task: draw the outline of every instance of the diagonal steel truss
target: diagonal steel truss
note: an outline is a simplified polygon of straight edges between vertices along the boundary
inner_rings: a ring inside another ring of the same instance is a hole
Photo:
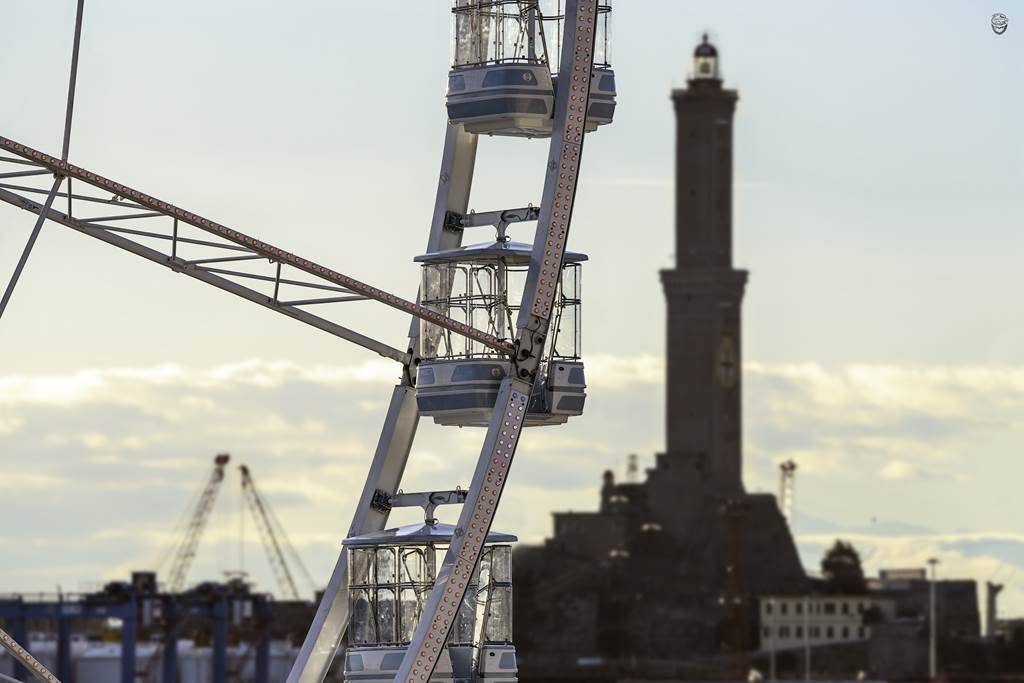
[[[0,200],[36,214],[36,226],[3,301],[5,305],[43,221],[50,220],[271,309],[404,364],[403,381],[395,387],[375,454],[349,530],[350,536],[384,529],[390,507],[374,503],[396,498],[420,420],[412,375],[421,319],[429,321],[508,355],[513,371],[503,380],[470,486],[459,500],[463,505],[455,533],[396,679],[403,683],[422,683],[431,677],[473,573],[500,500],[521,433],[530,393],[541,363],[576,196],[592,74],[598,0],[566,0],[559,84],[541,207],[502,211],[473,218],[466,215],[479,140],[461,126],[449,124],[427,250],[431,252],[459,247],[463,228],[493,220],[495,225],[511,221],[536,220],[538,224],[514,342],[504,340],[166,202],[66,162],[81,19],[79,11],[62,160],[0,136],[0,171]],[[324,680],[348,622],[347,557],[342,551],[304,644],[289,675],[287,683],[319,683]],[[374,300],[413,315],[406,352],[348,329],[327,317],[340,303]],[[55,177],[49,189],[39,183]]]
[[[310,307],[371,299],[429,321],[507,354],[514,352],[510,343],[343,274],[124,185],[1,136],[0,149],[16,156],[0,158],[0,170],[7,164],[28,164],[36,169],[0,173],[0,200],[108,243],[282,313],[402,363],[408,363],[411,356],[308,311]],[[53,175],[57,178],[49,193],[37,187],[6,181]],[[62,179],[80,181],[85,187],[77,192],[58,190]],[[66,212],[57,211],[51,205],[55,198],[67,199]],[[39,204],[31,195],[47,194],[47,203]],[[95,205],[102,205],[104,215],[89,215]],[[254,288],[252,283],[266,283],[263,291]]]

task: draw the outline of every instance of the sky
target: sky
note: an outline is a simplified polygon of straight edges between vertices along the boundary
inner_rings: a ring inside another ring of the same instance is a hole
[[[1024,617],[1024,462],[1019,453],[1024,411],[1024,308],[1017,304],[1024,233],[1023,14],[979,0],[882,3],[647,0],[615,3],[613,55],[620,98],[615,123],[588,137],[570,248],[590,254],[584,277],[584,349],[591,392],[586,414],[563,427],[526,433],[495,525],[534,543],[551,533],[551,511],[595,509],[602,470],[623,472],[629,452],[649,466],[664,444],[664,303],[657,271],[672,265],[674,129],[669,92],[685,83],[692,48],[706,29],[720,49],[726,85],[740,90],[735,129],[735,263],[752,271],[744,308],[744,474],[749,490],[776,491],[778,462],[798,462],[794,526],[805,565],[815,570],[824,547],[840,536],[861,548],[868,569],[919,565],[936,555],[942,575],[1007,582],[1002,608]],[[354,346],[48,223],[0,326],[0,489],[9,523],[1,536],[0,592],[74,590],[156,563],[173,538],[174,525],[221,450],[247,464],[315,576],[327,578],[364,477],[398,368]],[[398,294],[413,297],[435,189],[444,129],[449,20],[446,2],[238,2],[87,0],[71,151],[72,162]],[[4,0],[0,39],[0,135],[59,154],[75,3]],[[471,207],[486,210],[538,202],[547,148],[543,141],[483,139]],[[239,553],[238,479],[231,473],[197,560],[192,578],[214,578],[243,564],[262,588],[275,588],[251,525]],[[424,425],[411,461],[406,490],[467,484],[483,432]],[[31,226],[31,216],[0,205],[0,275],[11,273]],[[359,304],[350,326],[400,347],[408,324],[402,316]],[[997,37],[988,26],[993,11],[1007,12],[1010,30]],[[528,225],[511,232],[515,239],[532,239]]]

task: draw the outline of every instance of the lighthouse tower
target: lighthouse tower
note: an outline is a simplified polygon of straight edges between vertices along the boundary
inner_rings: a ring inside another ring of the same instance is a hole
[[[667,304],[667,455],[684,455],[694,459],[714,490],[723,496],[742,493],[741,392],[741,307],[748,272],[733,268],[732,251],[733,118],[738,97],[736,91],[723,88],[718,52],[705,35],[693,54],[693,71],[686,87],[672,92],[676,118],[676,233],[675,268],[661,273]]]

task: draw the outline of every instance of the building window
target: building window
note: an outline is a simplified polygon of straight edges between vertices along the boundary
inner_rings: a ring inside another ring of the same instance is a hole
[[[795,626],[795,637],[798,638],[803,638],[803,630],[801,626],[797,626],[796,628]]]
[[[803,613],[803,607],[802,603],[796,603],[795,606],[795,613],[799,615]]]
[[[844,626],[842,629],[842,639],[848,639],[849,637],[849,628]]]
[[[841,605],[841,610],[842,614],[849,614],[849,604],[845,602],[844,601]]]
[[[771,615],[773,612],[773,603],[770,601],[764,604],[765,612],[766,614]]]
[[[866,638],[866,631],[865,627],[862,626],[858,628],[858,636],[861,640]]]
[[[824,613],[830,615],[835,614],[836,610],[835,603],[831,602],[827,602],[824,606]]]
[[[790,630],[788,626],[780,626],[778,632],[779,630],[779,636],[784,639],[789,637],[790,633]]]
[[[784,602],[780,604],[780,613],[785,616],[788,612],[788,604]]]
[[[830,626],[826,628],[826,638],[829,639],[833,639],[834,636],[834,632],[833,627]]]
[[[810,627],[809,631],[812,638],[819,638],[820,636],[820,627],[816,626],[812,626],[814,627]]]

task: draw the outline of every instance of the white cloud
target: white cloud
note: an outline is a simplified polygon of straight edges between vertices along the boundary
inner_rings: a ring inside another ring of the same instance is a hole
[[[799,388],[803,396],[811,399],[818,410],[853,409],[853,413],[844,412],[841,416],[844,420],[866,419],[873,421],[886,415],[886,411],[919,412],[938,417],[957,417],[978,412],[977,399],[983,397],[992,402],[985,407],[1003,409],[1024,405],[1024,368],[1010,367],[912,367],[881,365],[852,365],[837,369],[826,369],[813,363],[777,366],[749,363],[744,367],[748,377],[784,380]]]
[[[195,391],[206,391],[220,388],[245,386],[271,389],[295,380],[324,385],[338,385],[354,383],[383,383],[396,381],[400,374],[398,365],[392,362],[376,360],[350,366],[303,366],[290,361],[265,361],[250,359],[203,370],[188,369],[169,363],[141,369],[127,368],[87,369],[63,375],[31,376],[16,374],[0,376],[0,404],[14,405],[21,404],[73,405],[89,402],[134,403],[146,389],[172,387]],[[208,409],[216,405],[211,398],[194,395],[183,396],[178,403],[182,407],[192,409]]]
[[[879,475],[882,479],[890,481],[910,480],[919,478],[921,474],[918,468],[912,464],[902,460],[894,460],[889,462],[880,470]]]
[[[632,355],[593,354],[585,357],[585,367],[588,386],[591,390],[618,390],[634,388],[643,385],[660,384],[664,382],[664,363],[661,357],[650,354]]]
[[[16,416],[11,417],[0,417],[0,435],[11,434],[21,429],[24,425],[24,420]]]
[[[7,469],[0,478],[0,491],[4,491],[9,494],[14,493],[29,493],[33,494],[42,493],[49,495],[57,493],[67,485],[67,480],[61,477],[47,473],[28,471],[23,467],[21,471]]]
[[[225,450],[252,467],[255,478],[316,574],[329,572],[373,453],[397,366],[386,361],[328,367],[254,359],[208,368],[191,368],[169,363],[147,368],[107,368],[44,376],[0,375],[3,451],[22,454],[17,474],[0,478],[6,504],[24,524],[0,536],[4,549],[49,538],[25,563],[63,565],[65,584],[116,577],[114,571],[144,564],[170,541],[173,523],[208,476],[212,455]],[[778,462],[791,457],[798,462],[797,528],[802,514],[816,515],[840,525],[872,515],[945,529],[996,527],[1007,513],[971,514],[991,503],[991,487],[1024,474],[1010,459],[1004,471],[979,466],[973,458],[1015,454],[1024,407],[1024,371],[1008,368],[921,368],[888,366],[750,365],[744,378],[746,479],[775,490]],[[523,440],[497,524],[532,543],[550,534],[551,511],[596,509],[602,470],[623,470],[628,453],[639,453],[644,464],[663,448],[663,361],[659,356],[598,354],[586,358],[589,392],[587,414],[563,427],[531,429]],[[1016,561],[1017,536],[910,537],[899,528],[883,538],[881,533],[857,535],[872,566],[920,562],[922,555],[941,551],[950,559],[945,569],[983,580],[1000,560],[1024,568],[1024,554]],[[423,421],[403,486],[408,491],[467,485],[484,431],[480,429],[451,430]],[[237,546],[238,476],[231,467],[195,575],[215,575]],[[0,570],[0,589],[31,588],[32,571]],[[922,513],[929,501],[954,498],[961,503]],[[73,575],[76,567],[106,568],[102,574]],[[833,538],[802,536],[805,549]],[[1003,604],[1024,604],[1009,587]],[[257,578],[270,586],[271,574],[256,568]],[[958,479],[964,471],[974,477],[968,489]],[[42,498],[48,516],[37,516]]]

